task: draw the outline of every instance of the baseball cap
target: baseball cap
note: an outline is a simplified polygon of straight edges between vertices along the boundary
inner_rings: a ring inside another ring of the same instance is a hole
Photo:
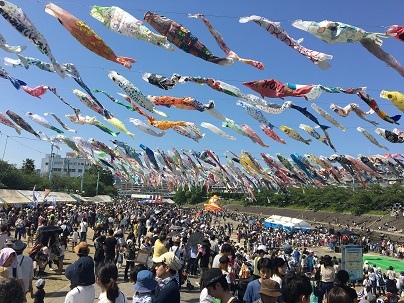
[[[160,257],[154,258],[151,260],[155,263],[163,263],[166,265],[170,266],[170,268],[176,271],[177,271],[181,268],[181,264],[177,256],[176,257],[174,252],[167,252],[163,254]]]
[[[37,288],[42,287],[45,285],[45,280],[41,278],[37,280],[35,284]]]

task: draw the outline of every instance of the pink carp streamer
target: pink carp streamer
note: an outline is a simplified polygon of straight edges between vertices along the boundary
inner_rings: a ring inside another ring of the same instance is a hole
[[[219,46],[224,52],[228,57],[233,59],[250,65],[261,70],[265,70],[265,65],[261,62],[249,59],[240,58],[237,54],[228,47],[224,41],[220,33],[213,28],[213,27],[203,14],[197,14],[193,15],[189,15],[189,18],[201,18],[204,23],[216,41]]]
[[[330,60],[333,56],[316,51],[308,49],[304,47],[300,44],[301,40],[295,40],[281,27],[279,22],[273,22],[265,18],[258,16],[253,15],[248,17],[243,17],[239,19],[239,23],[245,23],[249,21],[253,21],[254,22],[263,28],[268,32],[284,43],[309,59],[323,70],[327,69],[332,66],[324,60]]]

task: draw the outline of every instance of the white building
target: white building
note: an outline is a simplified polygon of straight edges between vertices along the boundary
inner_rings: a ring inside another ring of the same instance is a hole
[[[58,174],[68,175],[72,177],[81,177],[83,173],[83,168],[86,172],[90,168],[90,164],[86,164],[86,159],[82,158],[76,158],[73,153],[66,153],[66,157],[62,159],[61,155],[55,154],[53,156],[53,170],[52,168],[53,173],[60,173]],[[52,163],[51,154],[47,154],[41,161],[41,174],[49,174]]]

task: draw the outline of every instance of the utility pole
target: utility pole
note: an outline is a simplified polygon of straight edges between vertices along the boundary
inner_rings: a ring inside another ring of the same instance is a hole
[[[97,172],[98,172],[97,176],[96,191],[96,196],[98,195],[99,183],[100,175],[100,171],[98,167],[97,168]]]
[[[82,193],[83,193],[84,181],[84,175],[85,171],[86,163],[84,163],[82,171],[81,186],[80,188],[81,192]]]
[[[54,155],[53,151],[54,145],[52,141],[51,143],[51,153],[50,157],[51,155],[49,170],[49,180],[53,179],[52,178],[53,165],[54,159]]]

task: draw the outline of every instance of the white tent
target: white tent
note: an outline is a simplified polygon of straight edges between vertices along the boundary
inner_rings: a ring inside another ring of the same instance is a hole
[[[264,221],[264,225],[269,228],[269,227],[274,228],[282,228],[288,230],[295,231],[300,230],[305,231],[309,231],[313,229],[313,228],[310,224],[305,221],[300,219],[282,216],[276,215],[272,215]]]

